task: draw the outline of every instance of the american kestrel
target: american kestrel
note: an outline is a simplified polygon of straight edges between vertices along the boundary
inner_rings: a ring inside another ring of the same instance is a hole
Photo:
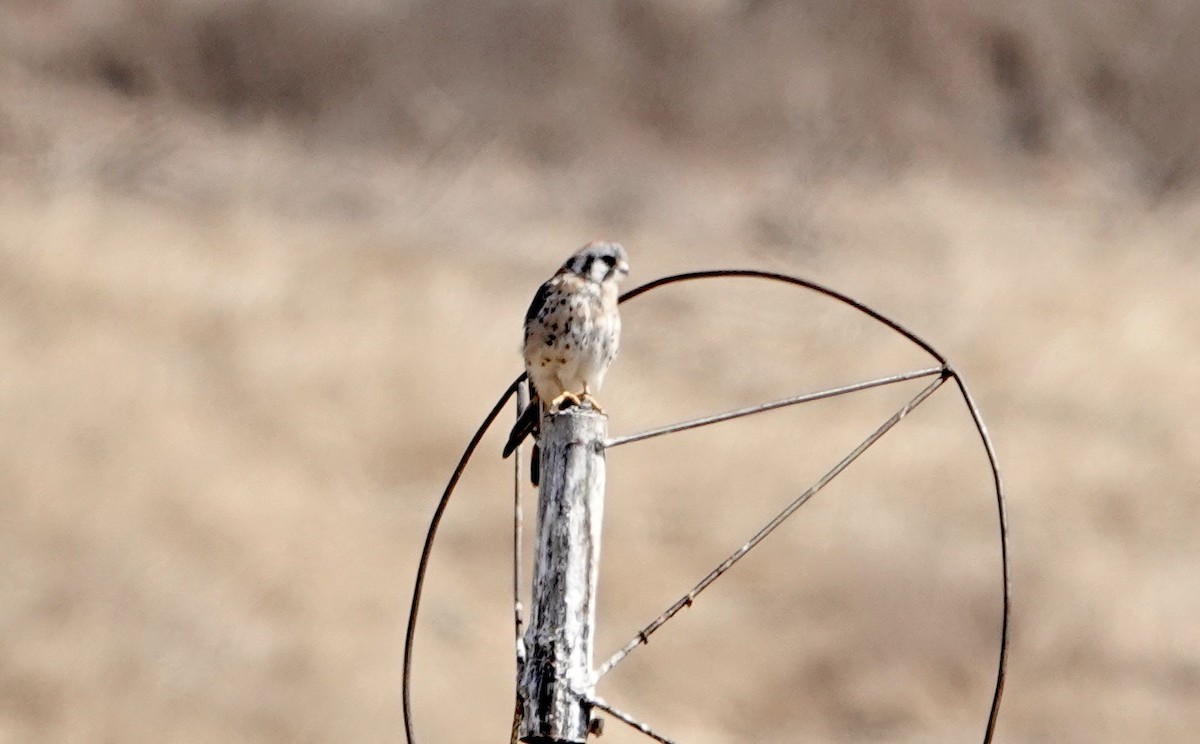
[[[554,276],[539,288],[526,314],[524,326],[524,361],[531,387],[530,403],[514,426],[503,452],[506,458],[535,429],[544,411],[558,409],[566,400],[575,405],[587,404],[602,412],[593,395],[600,390],[606,372],[618,352],[620,329],[618,306],[618,286],[629,270],[626,251],[619,243],[598,241],[584,246],[567,260]]]

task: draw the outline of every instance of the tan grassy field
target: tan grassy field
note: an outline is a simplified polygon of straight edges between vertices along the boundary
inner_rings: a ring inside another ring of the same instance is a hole
[[[682,269],[744,267],[790,272],[830,284],[922,333],[965,374],[994,436],[1009,492],[1015,610],[1009,679],[997,742],[1192,742],[1200,725],[1200,426],[1200,202],[1196,197],[1200,73],[1187,32],[1200,26],[1197,3],[1015,4],[1002,14],[977,3],[906,3],[856,15],[833,3],[617,3],[569,13],[526,1],[501,12],[470,4],[67,2],[0,7],[0,638],[0,742],[401,742],[400,665],[413,569],[437,496],[475,426],[519,369],[519,323],[533,290],[575,247],[597,236],[624,241],[633,261],[632,285]],[[990,697],[999,618],[996,524],[984,457],[953,390],[944,388],[602,684],[600,694],[681,742],[959,742],[980,740]],[[915,387],[820,403],[610,452],[599,639],[602,656],[628,639],[899,406]],[[924,365],[922,354],[825,299],[740,281],[659,291],[626,307],[624,348],[602,395],[615,433]],[[415,709],[422,742],[504,741],[511,711],[510,464],[498,459],[504,432],[491,432],[461,486],[440,535],[417,640]],[[609,720],[603,741],[637,741],[636,734]]]

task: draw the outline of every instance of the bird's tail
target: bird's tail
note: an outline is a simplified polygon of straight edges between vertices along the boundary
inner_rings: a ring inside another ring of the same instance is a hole
[[[531,455],[530,470],[531,481],[536,487],[540,482],[540,454],[536,439],[536,432],[540,423],[541,411],[540,400],[530,384],[530,401],[518,418],[511,431],[502,453],[504,458],[509,457],[520,445],[527,436],[534,435],[535,439]]]
[[[511,431],[502,453],[504,458],[509,457],[526,438],[535,431],[539,422],[541,405],[535,393],[531,398],[529,403],[518,418]]]

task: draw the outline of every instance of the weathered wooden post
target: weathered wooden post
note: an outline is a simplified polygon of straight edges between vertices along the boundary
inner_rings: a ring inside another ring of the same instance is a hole
[[[592,666],[596,592],[605,481],[604,442],[607,436],[607,417],[593,410],[576,407],[544,416],[541,423],[541,480],[537,516],[531,614],[524,641],[526,656],[519,674],[518,694],[521,713],[520,740],[534,744],[578,744],[586,741],[591,724],[591,706],[585,696],[592,695],[595,683]]]

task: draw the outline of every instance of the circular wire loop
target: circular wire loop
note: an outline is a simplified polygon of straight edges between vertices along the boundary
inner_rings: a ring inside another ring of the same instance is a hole
[[[779,282],[804,288],[839,301],[868,316],[906,338],[934,358],[956,384],[971,417],[985,451],[992,476],[999,528],[1003,597],[1000,639],[995,684],[982,744],[990,744],[993,740],[1006,678],[1011,610],[1011,585],[1006,497],[993,443],[975,402],[961,376],[930,344],[905,327],[855,299],[818,283],[785,274],[755,270],[733,269],[689,272],[662,277],[628,291],[619,298],[622,303],[661,287],[687,281],[726,278],[752,278]],[[526,376],[523,372],[508,387],[473,435],[450,478],[431,519],[418,564],[405,639],[402,681],[402,705],[407,744],[418,744],[413,727],[411,705],[411,666],[416,623],[427,570],[437,532],[452,494],[478,445],[510,398],[515,394]]]

